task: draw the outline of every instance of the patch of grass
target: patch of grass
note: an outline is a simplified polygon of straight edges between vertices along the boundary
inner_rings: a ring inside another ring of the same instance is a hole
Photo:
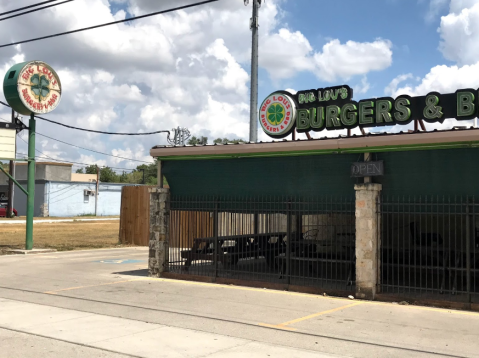
[[[95,214],[93,213],[89,213],[91,214],[82,214],[76,216],[78,217],[95,217]]]
[[[118,247],[124,246],[119,244],[119,221],[89,222],[75,221],[77,222],[47,223],[38,224],[34,225],[34,248],[52,248],[61,251]],[[16,248],[23,249],[25,245],[25,224],[10,224],[1,226],[0,251],[0,255],[5,254],[8,249]]]

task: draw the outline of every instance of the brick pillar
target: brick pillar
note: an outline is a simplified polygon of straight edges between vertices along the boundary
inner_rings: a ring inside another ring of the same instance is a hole
[[[355,185],[356,197],[356,296],[360,298],[374,300],[377,290],[377,286],[379,282],[379,272],[380,219],[378,213],[378,199],[382,189],[382,184],[365,183]]]
[[[169,189],[165,188],[149,188],[150,196],[150,230],[149,253],[149,277],[160,277],[161,273],[167,271],[168,267],[169,253],[169,219],[170,215],[169,200]]]

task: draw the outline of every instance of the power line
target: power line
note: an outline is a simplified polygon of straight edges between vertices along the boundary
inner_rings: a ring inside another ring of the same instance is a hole
[[[43,158],[39,157],[41,156],[35,156],[41,159],[48,159],[60,162],[71,164],[79,164],[83,165],[87,167],[87,166],[94,165],[92,164],[83,163],[79,162],[69,161],[57,159],[49,156],[39,150],[35,148],[36,151],[40,153],[45,157]],[[123,170],[134,171],[135,169],[122,168],[114,167],[108,167],[112,169]],[[28,154],[19,152],[16,154],[19,154],[24,155],[28,157]],[[19,137],[22,141],[28,145],[28,144],[23,138]]]
[[[158,131],[141,133],[120,133],[112,132],[100,131],[82,128],[72,126],[57,122],[43,117],[37,116],[34,117],[54,124],[62,126],[67,128],[94,133],[113,135],[135,136],[144,135],[150,135],[162,133],[166,133],[170,134],[170,131],[166,130],[162,130]],[[12,108],[8,104],[2,101],[0,101],[0,105],[1,104],[7,107]]]
[[[31,13],[43,10],[48,8],[53,7],[66,3],[73,1],[75,0],[65,0],[65,1],[58,3],[50,5],[35,9],[27,11],[17,14],[2,18],[0,18],[0,21],[2,21],[13,18],[25,15]],[[21,9],[17,10],[12,11],[15,12],[21,10]],[[39,6],[37,5],[33,5],[29,7],[35,6]],[[58,0],[54,0],[56,1]]]
[[[6,15],[12,13],[27,9],[43,5],[49,3],[59,1],[57,0],[47,0],[49,1],[45,1],[38,3],[37,3],[27,6],[12,10],[2,13],[0,13],[0,16]]]
[[[2,45],[0,45],[0,49],[1,48],[32,42],[52,38],[61,36],[80,32],[94,29],[108,26],[116,24],[128,22],[145,18],[158,15],[165,14],[171,12],[182,10],[219,1],[221,0],[209,0],[205,1],[199,2],[192,4],[183,6],[170,9],[147,14],[116,21],[74,30],[36,38],[27,40],[20,41]]]
[[[140,160],[133,159],[119,156],[117,156],[86,148],[69,143],[56,139],[40,133],[36,131],[36,134],[64,144],[85,150],[104,155],[125,160],[138,162],[150,164],[154,164],[153,162],[149,162]]]

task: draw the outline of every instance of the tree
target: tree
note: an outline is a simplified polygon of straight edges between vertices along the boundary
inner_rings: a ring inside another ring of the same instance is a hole
[[[216,144],[230,144],[247,143],[243,140],[241,139],[238,139],[218,138],[214,140],[215,145]]]
[[[187,143],[189,145],[206,145],[208,142],[208,138],[203,136],[197,138],[197,137],[194,136],[190,138]]]
[[[109,167],[104,167],[106,168],[101,168],[100,173],[100,182],[107,182],[114,183],[119,181],[119,177],[114,170]]]
[[[95,165],[90,165],[85,168],[85,173],[88,174],[97,174],[97,166]]]
[[[77,169],[76,172],[78,174],[83,174],[84,172],[83,173],[83,168],[79,168],[81,169]]]

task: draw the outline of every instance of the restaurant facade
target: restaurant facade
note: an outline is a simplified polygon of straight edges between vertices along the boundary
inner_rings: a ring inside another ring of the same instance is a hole
[[[156,146],[150,154],[159,159],[159,175],[166,176],[170,189],[152,188],[150,218],[150,275],[157,276],[264,287],[322,294],[352,295],[358,298],[387,300],[428,301],[471,309],[479,308],[479,230],[478,183],[479,129],[460,125],[476,117],[479,107],[477,91],[468,89],[444,95],[434,92],[421,97],[380,98],[355,102],[349,86],[303,91],[293,94],[283,91],[276,92],[266,98],[259,109],[259,121],[266,134],[273,138],[273,142],[195,146]],[[424,123],[441,123],[447,118],[456,118],[459,126],[446,130],[426,131]],[[339,130],[347,130],[347,135],[312,139],[310,132]],[[403,132],[387,133],[393,125],[408,125]],[[351,135],[353,128],[359,128],[362,134]],[[299,133],[305,133],[308,139],[297,140]]]

